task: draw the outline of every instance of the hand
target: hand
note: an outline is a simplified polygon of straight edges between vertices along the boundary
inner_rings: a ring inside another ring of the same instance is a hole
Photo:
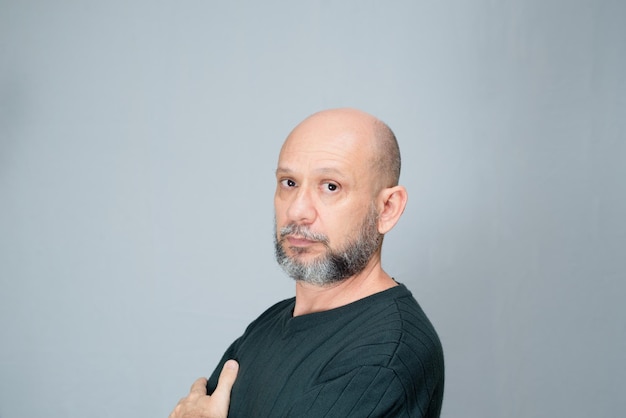
[[[225,364],[219,377],[218,384],[215,390],[211,396],[207,396],[206,389],[207,380],[203,377],[194,382],[187,397],[181,399],[173,411],[168,418],[226,418],[228,414],[231,390],[237,376],[239,366],[237,362],[233,360],[228,360]]]

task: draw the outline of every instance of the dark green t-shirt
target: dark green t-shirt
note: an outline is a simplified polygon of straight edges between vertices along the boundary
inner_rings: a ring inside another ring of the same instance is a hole
[[[230,346],[207,384],[209,395],[215,388],[223,363],[232,358],[240,363],[239,374],[232,390],[229,418],[331,417],[342,418],[386,417],[439,417],[444,388],[444,368],[442,348],[437,335],[429,320],[406,287],[400,285],[341,307],[322,312],[293,317],[294,298],[277,303],[250,324],[243,335]]]

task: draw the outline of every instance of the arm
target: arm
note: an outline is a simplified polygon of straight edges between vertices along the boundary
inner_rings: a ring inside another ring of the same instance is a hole
[[[204,378],[200,378],[193,384],[187,397],[181,399],[168,418],[226,418],[228,413],[231,389],[236,379],[238,371],[238,362],[231,360],[226,362],[221,372],[217,387],[211,396],[207,396],[206,385],[208,381]]]
[[[364,366],[316,386],[293,403],[287,416],[291,418],[311,418],[323,416],[327,417],[348,418],[377,417],[381,418],[412,417],[423,417],[420,413],[415,414],[410,409],[409,401],[407,402],[405,390],[393,370],[376,366]]]
[[[444,383],[435,379],[423,380],[407,384],[394,370],[379,366],[362,366],[349,372],[326,381],[316,386],[292,403],[286,416],[290,418],[317,418],[322,416],[329,418],[439,418],[442,392],[438,388]]]

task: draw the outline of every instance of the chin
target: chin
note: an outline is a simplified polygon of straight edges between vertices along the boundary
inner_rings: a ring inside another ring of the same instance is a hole
[[[289,256],[294,257],[303,256],[309,254],[310,254],[310,249],[306,247],[302,247],[286,246],[288,247],[284,248],[285,251]]]

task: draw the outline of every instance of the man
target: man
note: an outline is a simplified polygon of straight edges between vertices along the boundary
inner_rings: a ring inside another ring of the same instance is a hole
[[[381,247],[384,235],[394,227],[404,210],[408,192],[398,184],[400,172],[400,152],[393,132],[375,117],[355,109],[335,109],[316,113],[305,120],[290,133],[280,152],[276,173],[275,214],[276,229],[275,246],[277,261],[296,282],[296,297],[272,306],[249,326],[243,335],[230,346],[211,378],[196,380],[188,397],[181,400],[170,418],[211,417],[339,417],[439,417],[443,394],[444,376],[443,354],[436,332],[409,291],[385,272],[381,265]]]

